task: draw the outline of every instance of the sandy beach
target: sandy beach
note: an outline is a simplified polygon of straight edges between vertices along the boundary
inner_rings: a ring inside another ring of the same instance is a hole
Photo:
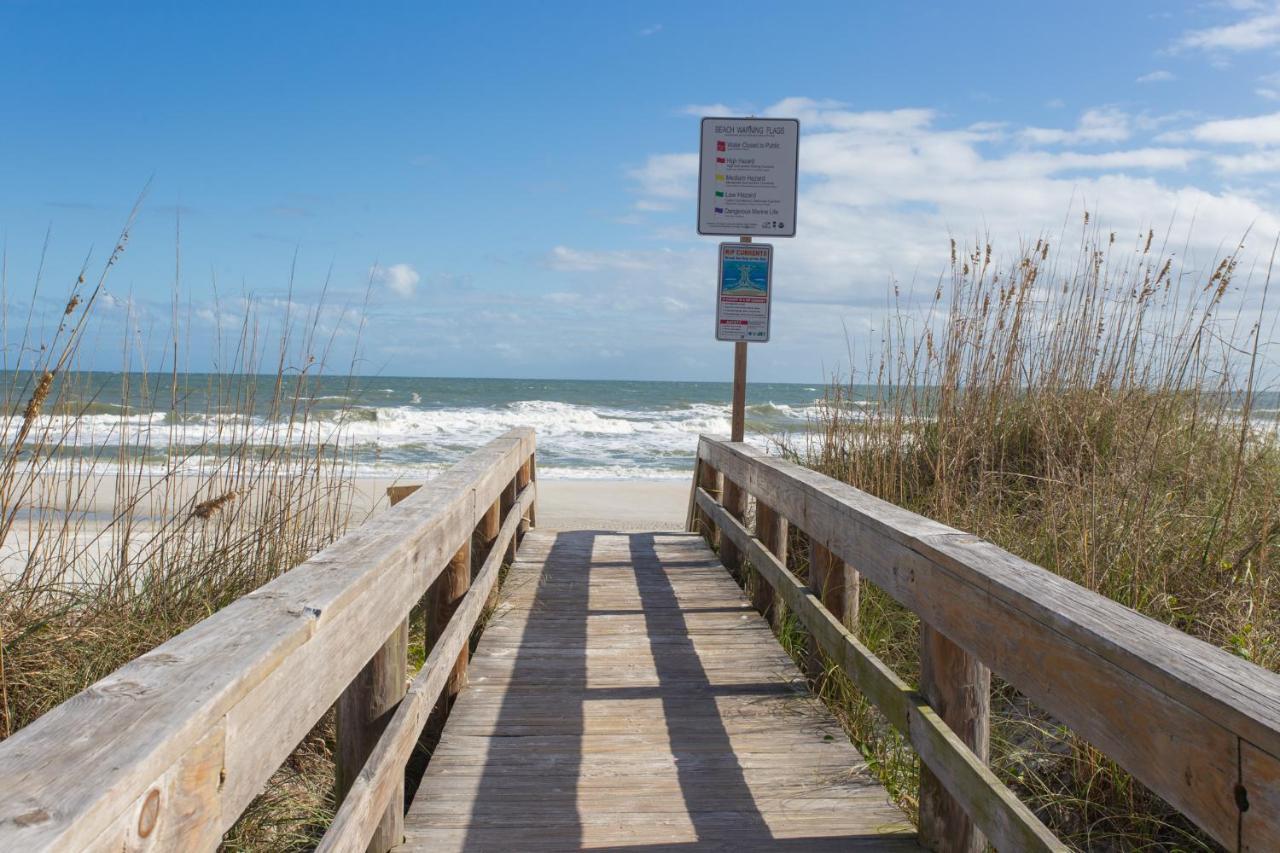
[[[683,479],[613,479],[592,480],[541,478],[537,484],[537,521],[539,527],[558,530],[575,529],[620,530],[678,530],[684,527],[691,483]],[[414,479],[361,478],[357,480],[353,514],[356,518],[386,508],[385,492],[388,486],[414,484]]]
[[[680,479],[590,480],[543,478],[537,482],[537,521],[539,527],[558,530],[577,529],[620,530],[678,530],[684,527],[690,486],[689,481]],[[385,494],[388,486],[414,484],[414,479],[363,478],[356,481],[356,498],[353,504],[353,516],[357,518],[387,507]]]
[[[690,484],[683,479],[585,480],[551,478],[538,480],[537,526],[548,529],[635,530],[679,530],[684,526]],[[120,544],[109,528],[116,510],[116,479],[109,476],[97,480],[80,502],[81,511],[70,530],[60,536],[59,548],[81,553],[74,561],[89,580],[98,554]],[[58,477],[48,477],[32,496],[31,505],[50,508],[21,517],[0,549],[0,576],[11,578],[21,572],[36,541],[36,518],[42,518],[46,525],[61,523]],[[141,501],[128,537],[139,547],[162,523],[174,522],[173,506],[189,507],[191,491],[201,486],[195,477],[176,478],[166,506],[159,488],[153,489],[154,499]],[[387,508],[386,487],[416,483],[413,477],[399,478],[359,478],[353,481],[351,517],[354,526],[362,520]],[[47,535],[40,548],[49,548]],[[137,490],[147,492],[145,484]]]

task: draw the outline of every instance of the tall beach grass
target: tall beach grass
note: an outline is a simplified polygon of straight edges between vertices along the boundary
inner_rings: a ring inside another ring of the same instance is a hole
[[[216,373],[191,374],[178,362],[188,343],[176,301],[162,363],[150,366],[125,335],[118,375],[82,371],[87,336],[109,275],[128,243],[127,228],[95,282],[80,273],[64,299],[62,315],[51,328],[32,313],[16,331],[8,326],[14,312],[4,305],[4,380],[0,388],[0,502],[0,739],[8,736],[90,684],[295,565],[341,535],[353,519],[353,465],[337,434],[341,419],[313,412],[312,378],[328,369],[333,338],[319,333],[319,308],[299,309],[289,297],[284,312],[265,316],[254,298],[238,298],[236,311],[218,310]],[[332,813],[332,722],[326,716],[225,838],[226,849],[290,850],[311,848]],[[121,432],[100,442],[85,435],[96,415],[108,410]],[[37,280],[32,304],[45,297]]]
[[[965,252],[953,242],[950,268],[920,303],[896,292],[881,349],[867,360],[864,373],[830,382],[809,435],[782,440],[784,453],[809,466],[892,502],[980,535],[1083,586],[1272,670],[1280,670],[1280,550],[1280,434],[1277,427],[1275,308],[1268,306],[1269,256],[1246,270],[1243,246],[1199,270],[1180,260],[1149,231],[1133,242],[1100,230],[1085,213],[1081,233],[1064,243],[1043,239],[1002,260],[987,243]],[[1102,755],[996,679],[992,765],[1057,833],[1078,849],[1216,849],[1211,842]],[[869,759],[905,806],[913,808],[917,766],[905,743],[835,674],[823,686]],[[871,648],[910,680],[918,674],[917,620],[883,593],[864,581],[859,633]]]

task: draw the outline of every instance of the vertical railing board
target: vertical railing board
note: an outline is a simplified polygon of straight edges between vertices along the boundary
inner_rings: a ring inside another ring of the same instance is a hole
[[[450,560],[448,566],[428,591],[429,604],[426,619],[426,648],[430,650],[444,633],[454,614],[467,592],[471,579],[471,543],[470,536]],[[457,658],[445,689],[440,706],[444,715],[464,685],[470,650],[464,646]]]
[[[1250,743],[1242,741],[1240,745],[1241,753],[1241,786],[1237,796],[1248,806],[1241,814],[1241,835],[1240,850],[1246,853],[1269,853],[1280,850],[1280,757],[1269,754]]]
[[[341,802],[357,776],[406,690],[407,660],[409,625],[406,619],[400,623],[384,644],[343,691],[336,704],[335,792],[337,801]],[[400,790],[401,802],[387,808],[375,830],[369,845],[369,853],[385,853],[403,841],[403,786]]]
[[[451,663],[465,646],[489,599],[496,591],[506,543],[517,534],[521,515],[508,512],[491,549],[472,586],[419,672],[351,789],[318,847],[318,853],[361,853],[379,815],[393,798],[395,789],[432,708],[443,695],[452,672]],[[536,506],[536,484],[521,493],[514,505],[518,514]]]
[[[787,521],[766,504],[757,499],[755,507],[755,521],[756,535],[768,550],[785,565],[787,557]],[[776,628],[777,624],[773,587],[761,578],[751,579],[749,592],[753,606]]]
[[[989,761],[990,725],[990,670],[927,623],[920,624],[920,692],[943,721],[984,765]],[[982,853],[987,845],[974,820],[927,765],[921,765],[919,786],[919,820],[920,840],[923,845],[939,853]]]

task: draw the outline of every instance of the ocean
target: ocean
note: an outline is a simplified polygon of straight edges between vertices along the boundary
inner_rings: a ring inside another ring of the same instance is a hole
[[[53,455],[66,463],[93,456],[95,470],[109,471],[123,455],[130,458],[129,470],[198,472],[212,467],[241,445],[274,445],[284,441],[314,449],[318,445],[343,447],[357,475],[374,477],[429,476],[514,426],[530,426],[537,432],[539,477],[563,479],[676,479],[690,476],[699,434],[729,435],[731,383],[321,376],[306,378],[306,433],[284,431],[295,390],[291,378],[277,395],[274,377],[234,377],[194,373],[180,377],[176,389],[168,375],[77,373],[54,398],[62,403],[40,419],[58,446]],[[823,385],[761,383],[748,385],[747,439],[763,445],[779,435],[802,433],[812,425]],[[1270,391],[1258,395],[1252,415],[1259,435],[1276,436],[1280,394]],[[19,415],[30,393],[29,386],[10,392],[11,409]],[[8,419],[9,440],[21,417]]]
[[[537,431],[540,478],[634,479],[689,477],[699,434],[728,435],[731,383],[602,381],[333,376],[308,378],[313,435],[348,448],[359,476],[427,476],[515,426],[529,426]],[[262,435],[261,441],[278,441],[280,430],[272,427],[273,378],[259,378],[254,389],[229,390],[228,378],[194,373],[181,377],[174,408],[170,377],[102,372],[80,374],[64,394],[64,412],[81,412],[61,454],[110,460],[121,451],[161,470],[175,458],[192,471],[213,461],[227,435]],[[821,384],[750,384],[746,417],[748,438],[805,431],[822,391]]]

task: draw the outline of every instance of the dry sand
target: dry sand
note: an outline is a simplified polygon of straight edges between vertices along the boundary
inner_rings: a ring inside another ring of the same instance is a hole
[[[539,479],[537,486],[537,522],[539,527],[551,529],[647,530],[681,530],[685,523],[691,483],[684,480],[572,480]],[[413,484],[414,480],[362,479],[357,481],[356,511],[359,516],[385,507],[385,489],[394,483]]]
[[[678,530],[684,527],[690,484],[684,480],[538,480],[537,526],[550,529],[635,530]],[[73,562],[89,575],[102,551],[119,546],[107,528],[113,515],[116,485],[113,477],[104,477],[80,506],[89,513],[76,521],[74,532],[66,530],[63,544],[67,551],[82,554]],[[20,518],[4,544],[0,546],[0,577],[12,577],[23,570],[34,543],[31,525]],[[358,520],[387,507],[385,492],[388,485],[413,483],[412,479],[361,478],[356,481],[351,515]],[[129,539],[139,545],[168,519],[168,506],[144,506],[138,511]],[[57,507],[59,502],[55,484],[44,484],[44,494],[31,495],[31,503]],[[179,484],[178,491],[187,496],[199,483],[194,477]],[[47,521],[61,517],[54,510],[42,514]],[[46,554],[51,546],[47,538],[39,549]],[[177,500],[169,506],[189,504]]]
[[[539,480],[538,485],[537,521],[540,527],[555,529],[651,530],[679,530],[684,528],[691,483],[680,480],[603,481]]]
[[[646,530],[681,530],[685,523],[691,483],[684,480],[572,480],[539,479],[537,486],[537,522],[539,527],[553,529]],[[393,481],[368,479],[358,481],[360,507],[372,507],[375,511],[386,504],[381,499]],[[412,480],[398,481],[408,485]]]

